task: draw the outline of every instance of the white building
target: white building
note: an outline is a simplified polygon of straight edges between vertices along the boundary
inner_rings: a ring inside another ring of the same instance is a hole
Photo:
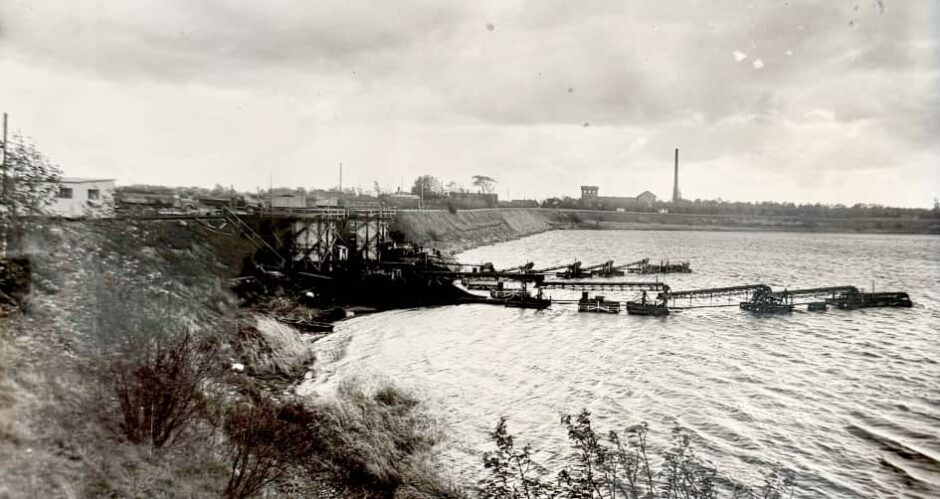
[[[94,179],[65,177],[60,179],[59,188],[53,203],[46,208],[47,213],[54,216],[73,217],[103,217],[114,216],[114,201],[115,179]]]
[[[306,208],[307,204],[307,198],[305,195],[287,194],[283,194],[279,195],[276,195],[270,198],[271,207],[276,208]]]

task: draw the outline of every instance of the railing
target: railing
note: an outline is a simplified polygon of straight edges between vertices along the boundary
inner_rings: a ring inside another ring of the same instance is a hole
[[[355,219],[393,219],[397,214],[397,210],[388,208],[367,208],[345,207],[328,207],[294,208],[286,207],[284,208],[263,208],[255,210],[254,213],[261,216],[279,217],[286,218],[309,218],[332,219],[352,218]]]

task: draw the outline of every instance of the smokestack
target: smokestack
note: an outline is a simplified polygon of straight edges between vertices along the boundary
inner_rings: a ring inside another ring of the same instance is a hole
[[[677,147],[675,150],[674,183],[674,185],[672,201],[674,204],[678,202],[680,197],[679,190],[679,183],[678,179],[679,169],[679,150]]]

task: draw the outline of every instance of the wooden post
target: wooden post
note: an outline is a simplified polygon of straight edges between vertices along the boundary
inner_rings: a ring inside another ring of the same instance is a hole
[[[8,130],[8,117],[7,113],[3,113],[3,138],[2,149],[3,153],[2,164],[2,197],[0,200],[5,203],[6,202],[7,176],[7,152]]]
[[[2,150],[3,156],[0,165],[0,169],[2,169],[2,178],[0,178],[0,203],[5,209],[8,202],[7,195],[7,184],[8,180],[7,169],[7,153],[8,131],[8,116],[5,112],[3,115],[3,135]],[[6,258],[7,250],[7,223],[0,221],[0,258]]]

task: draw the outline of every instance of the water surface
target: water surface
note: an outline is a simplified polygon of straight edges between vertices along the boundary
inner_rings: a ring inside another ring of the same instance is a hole
[[[642,420],[651,424],[654,445],[665,446],[672,425],[678,424],[692,433],[699,454],[736,479],[759,484],[761,470],[774,465],[795,473],[799,497],[939,496],[940,488],[940,238],[920,236],[671,231],[556,231],[466,252],[458,257],[462,262],[491,262],[502,268],[533,260],[539,267],[580,259],[589,264],[611,259],[624,263],[644,257],[691,261],[695,273],[662,277],[674,289],[764,282],[775,289],[841,285],[910,292],[915,308],[814,312],[798,311],[789,316],[757,317],[736,308],[707,308],[682,311],[666,318],[577,313],[575,305],[556,305],[542,312],[476,305],[398,311],[348,320],[318,346],[322,363],[317,381],[309,389],[325,391],[344,378],[389,379],[420,392],[451,431],[443,456],[458,474],[473,481],[481,474],[480,454],[491,447],[486,435],[500,415],[509,417],[511,431],[540,450],[540,458],[551,461],[568,449],[558,414],[589,408],[601,429],[619,429]],[[722,298],[697,304],[735,304],[737,299]],[[578,293],[551,291],[554,298],[575,298]],[[608,296],[624,300],[634,295],[607,291]]]

